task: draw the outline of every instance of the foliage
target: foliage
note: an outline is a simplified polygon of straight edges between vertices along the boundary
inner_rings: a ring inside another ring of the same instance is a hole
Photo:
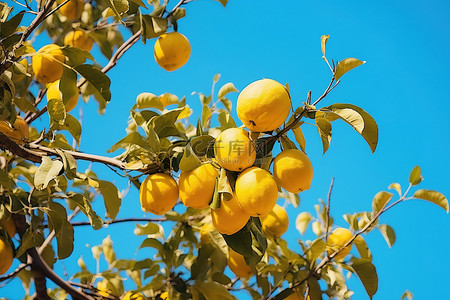
[[[227,201],[232,197],[238,172],[227,171],[216,164],[214,149],[215,138],[224,130],[238,127],[231,115],[233,104],[228,97],[230,93],[239,92],[232,83],[226,83],[210,95],[196,93],[203,108],[197,121],[192,119],[193,111],[186,103],[186,98],[166,93],[159,96],[149,93],[139,93],[131,110],[126,136],[110,147],[108,153],[122,152],[113,158],[82,153],[78,149],[82,128],[80,122],[66,110],[64,102],[79,93],[85,102],[94,97],[102,114],[111,98],[110,81],[106,74],[129,48],[140,39],[144,43],[163,34],[172,28],[178,29],[177,21],[187,14],[182,6],[191,1],[182,0],[169,10],[169,2],[151,1],[147,5],[140,0],[100,1],[85,3],[80,20],[71,21],[58,10],[69,2],[46,0],[30,5],[26,0],[23,5],[35,13],[34,22],[21,26],[25,11],[14,14],[8,5],[0,2],[0,112],[1,120],[10,127],[20,114],[30,126],[28,139],[15,140],[5,132],[0,133],[1,160],[0,181],[0,221],[13,217],[19,234],[13,240],[0,225],[0,235],[15,247],[15,257],[23,263],[19,270],[0,277],[1,281],[18,276],[29,292],[30,280],[34,276],[37,293],[45,292],[45,277],[52,280],[59,286],[48,293],[52,298],[64,299],[69,294],[80,299],[117,299],[126,293],[122,283],[123,278],[131,278],[136,285],[135,293],[142,293],[150,299],[161,299],[166,292],[169,299],[235,299],[236,292],[247,292],[255,299],[282,299],[295,292],[309,295],[313,300],[323,297],[349,299],[353,293],[346,284],[349,277],[358,276],[371,299],[378,290],[378,277],[371,252],[363,237],[375,229],[379,230],[391,248],[396,239],[393,227],[379,222],[380,216],[395,205],[410,199],[422,199],[438,205],[448,212],[448,202],[444,195],[436,191],[417,188],[411,196],[410,190],[420,184],[423,178],[419,166],[412,170],[407,188],[403,191],[400,184],[394,183],[388,187],[398,193],[398,199],[389,191],[377,192],[372,201],[372,210],[343,215],[353,236],[340,249],[332,249],[327,242],[330,233],[335,226],[329,211],[330,204],[322,201],[315,206],[316,216],[301,211],[294,224],[302,236],[310,226],[317,238],[298,242],[303,250],[301,254],[290,250],[286,240],[265,234],[258,217],[251,217],[243,228],[231,235],[220,234],[217,230],[203,230],[211,222],[210,209],[197,210],[192,208],[172,210],[157,219],[147,219],[144,225],[136,225],[135,234],[142,237],[141,249],[150,248],[156,256],[141,261],[120,259],[115,255],[113,241],[108,237],[99,245],[92,248],[92,255],[97,261],[104,259],[109,267],[101,272],[85,265],[82,259],[77,260],[80,268],[68,283],[51,271],[53,264],[73,254],[75,225],[70,221],[79,211],[83,213],[94,230],[100,230],[104,224],[114,223],[121,206],[122,196],[115,184],[101,179],[91,168],[79,170],[80,160],[101,163],[123,171],[128,182],[139,188],[144,175],[158,173],[176,174],[182,171],[190,171],[205,163],[212,163],[220,172],[210,203],[212,209],[220,208],[220,199]],[[316,101],[311,102],[311,93],[304,99],[292,99],[292,114],[281,127],[269,132],[253,132],[249,135],[256,146],[256,166],[269,171],[273,160],[272,151],[278,141],[282,149],[299,149],[305,152],[306,139],[301,126],[316,126],[325,153],[330,147],[333,122],[339,119],[350,125],[367,143],[373,153],[378,145],[378,126],[368,112],[353,104],[337,103],[318,108],[321,101],[338,85],[346,72],[365,63],[353,57],[330,63],[324,54],[329,36],[321,36],[322,57],[331,70],[331,79],[327,88]],[[67,45],[60,47],[65,57],[60,85],[61,99],[48,99],[47,105],[42,106],[47,87],[36,81],[28,59],[37,55],[29,36],[49,33],[55,44],[62,45],[65,35],[75,29],[82,30],[97,44],[109,62],[102,68],[88,51]],[[242,284],[224,274],[230,248],[242,255],[255,274],[251,279],[240,278]],[[99,195],[103,198],[107,216],[103,220],[90,205]],[[299,206],[299,195],[280,189],[278,196],[294,206]],[[343,248],[355,246],[346,260],[334,259]],[[169,236],[165,235],[159,222],[170,222],[174,227]],[[49,123],[32,128],[43,113],[49,114]],[[215,75],[212,85],[213,92],[220,79],[220,75]],[[123,34],[127,29],[132,36],[124,42]],[[411,292],[405,292],[403,298],[412,298]],[[70,135],[76,142],[74,146],[69,144]],[[313,120],[314,124],[307,123],[304,118]],[[103,282],[102,288],[97,285],[100,278]],[[34,265],[26,263],[29,256]],[[227,1],[219,0],[225,6]]]

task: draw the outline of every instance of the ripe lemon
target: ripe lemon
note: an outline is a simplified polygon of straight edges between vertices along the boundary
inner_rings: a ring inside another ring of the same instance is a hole
[[[220,208],[211,210],[211,215],[213,223],[215,227],[220,233],[224,234],[231,235],[235,233],[244,227],[248,221],[250,217],[239,205],[235,196],[231,200],[227,200],[221,199],[221,204]]]
[[[123,300],[145,300],[145,298],[142,294],[138,293],[133,293],[130,291],[131,292],[127,292],[122,299]]]
[[[76,47],[89,52],[92,48],[94,43],[94,39],[90,38],[88,34],[81,30],[76,30],[68,32],[64,38],[64,44],[72,47]]]
[[[160,298],[164,300],[168,300],[169,299],[169,295],[167,291],[162,293],[161,292]]]
[[[285,209],[279,205],[277,203],[269,214],[261,218],[262,225],[262,229],[266,235],[274,236],[278,238],[282,236],[287,230],[289,225],[289,220],[288,215]]]
[[[32,68],[35,75],[37,81],[45,85],[49,83],[53,82],[61,78],[63,71],[63,64],[65,57],[59,46],[55,44],[50,44],[45,46],[38,50],[34,56],[32,56]]]
[[[194,170],[181,172],[179,179],[179,193],[180,199],[184,204],[185,206],[200,209],[207,208],[212,199],[214,191],[216,179],[219,175],[216,169],[209,163],[208,164],[204,164]]]
[[[305,190],[309,190],[313,176],[313,168],[308,156],[301,151],[296,149],[289,149],[283,151],[275,157],[273,167],[274,177],[281,187],[292,193],[298,193]]]
[[[84,1],[82,0],[69,0],[69,2],[59,8],[59,12],[69,20],[76,20],[80,19],[81,16],[83,11],[84,5]],[[57,3],[60,4],[64,2],[66,0],[57,0]]]
[[[177,184],[173,178],[170,175],[162,173],[156,173],[148,176],[143,182],[140,187],[140,200],[141,206],[143,211],[147,211],[157,215],[161,215],[173,208],[177,201],[179,194]]]
[[[256,167],[251,167],[242,172],[238,177],[236,181],[235,188],[236,197],[239,204],[246,213],[254,217],[265,216],[272,210],[276,203],[278,195],[278,188],[274,179],[270,173],[263,169]]]
[[[289,93],[285,87],[277,81],[269,79],[262,79],[252,83],[242,90],[238,97],[236,109],[239,118],[247,128],[254,132],[262,132],[274,130],[281,126],[284,122],[289,114],[291,106],[290,96]]]
[[[57,99],[62,100],[62,93],[61,93],[59,88],[60,80],[50,83],[47,87],[47,98],[48,100],[53,99]],[[78,93],[72,97],[66,102],[64,104],[66,108],[66,112],[73,110],[76,106],[78,102],[79,95]]]
[[[246,263],[244,257],[240,254],[229,248],[229,256],[227,261],[228,265],[231,270],[237,277],[244,278],[249,278],[253,275],[253,271],[251,267]]]
[[[14,221],[12,217],[11,217],[7,219],[0,220],[0,224],[3,225],[7,232],[10,237],[13,237],[17,231],[16,230],[15,222]]]
[[[327,246],[331,248],[330,253],[336,252],[336,251],[340,249],[351,239],[353,235],[352,234],[348,229],[342,228],[336,228],[328,238],[327,245]],[[341,250],[334,258],[336,260],[340,260],[345,258],[349,253],[352,247],[352,243],[350,245]]]
[[[0,275],[5,273],[8,271],[12,264],[13,260],[13,251],[8,241],[6,241],[0,238]]]
[[[256,157],[256,152],[254,143],[251,140],[249,136],[249,132],[239,128],[230,128],[223,131],[216,139],[214,147],[215,157],[220,166],[231,171],[241,171],[253,165]]]
[[[29,138],[29,134],[28,125],[25,121],[24,119],[19,116],[17,116],[13,126],[13,128],[6,122],[1,120],[0,125],[0,132],[6,135],[7,136],[16,143],[23,144],[23,141],[28,139]]]
[[[155,43],[154,50],[154,56],[157,63],[163,68],[168,71],[173,71],[183,66],[188,60],[190,56],[191,51],[191,47],[189,41],[183,34],[176,32],[172,32],[170,33],[162,34]]]

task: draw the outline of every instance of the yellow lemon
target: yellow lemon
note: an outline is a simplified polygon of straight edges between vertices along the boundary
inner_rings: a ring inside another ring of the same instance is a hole
[[[237,201],[235,195],[231,200],[227,200],[221,199],[221,204],[220,208],[211,210],[211,214],[213,223],[215,227],[220,233],[224,234],[231,235],[235,233],[244,227],[248,221],[250,217],[239,205]]]
[[[330,254],[331,253],[335,252],[340,249],[351,239],[353,235],[352,234],[348,229],[342,228],[336,228],[328,238],[327,245],[327,246],[331,248]],[[349,253],[352,247],[352,243],[350,245],[341,250],[334,258],[336,260],[340,260],[345,258]]]
[[[60,81],[58,80],[49,84],[47,87],[47,98],[48,100],[53,99],[57,99],[62,100],[62,94],[60,91],[59,87]],[[64,104],[66,108],[66,112],[73,110],[76,106],[78,102],[79,96],[78,92],[77,94],[73,96],[67,101]]]
[[[140,187],[140,200],[141,206],[143,211],[147,211],[157,215],[162,215],[168,211],[173,208],[177,201],[179,194],[177,184],[173,178],[170,175],[162,173],[156,173],[148,176],[143,182]]]
[[[80,19],[81,16],[83,11],[84,5],[84,1],[82,0],[69,0],[69,2],[59,8],[59,12],[69,20],[76,20]],[[66,0],[58,0],[57,3],[60,4],[64,2]]]
[[[37,51],[35,55],[32,56],[32,68],[35,75],[37,81],[45,85],[49,83],[53,82],[61,78],[63,71],[63,64],[65,57],[59,46],[55,44],[50,44],[43,47]]]
[[[277,203],[269,214],[261,218],[262,225],[262,229],[266,235],[269,235],[280,238],[287,230],[289,225],[289,220],[288,215],[285,209],[279,205]]]
[[[242,207],[245,212],[254,217],[265,216],[272,210],[276,203],[278,195],[278,188],[274,179],[270,173],[263,169],[256,167],[251,167],[242,172],[238,177],[236,181],[235,188],[236,197],[240,206]]]
[[[228,265],[231,270],[237,277],[244,278],[249,278],[253,275],[253,271],[251,267],[245,262],[244,256],[236,252],[230,248],[229,249],[229,256],[227,261]]]
[[[184,204],[185,206],[200,209],[208,208],[210,202],[212,199],[214,191],[216,179],[219,175],[216,169],[209,163],[208,164],[204,164],[194,170],[181,172],[179,179],[179,193],[180,199]]]
[[[29,134],[28,125],[25,121],[24,119],[19,116],[17,116],[13,126],[12,128],[8,123],[4,121],[0,121],[0,132],[6,135],[7,136],[16,143],[23,144],[23,141],[28,139],[29,138]]]
[[[241,171],[253,165],[256,157],[256,152],[254,143],[251,140],[249,136],[249,132],[239,128],[230,128],[223,131],[216,139],[214,147],[215,157],[220,166],[231,171]]]
[[[3,225],[7,232],[10,237],[13,237],[17,231],[16,230],[15,222],[14,221],[12,217],[11,217],[7,219],[0,220],[0,224]]]
[[[277,81],[269,79],[262,79],[252,83],[242,90],[238,97],[236,109],[239,118],[247,128],[254,132],[262,132],[274,130],[281,126],[285,121],[290,112],[291,104],[289,93],[285,87]]]
[[[13,260],[13,251],[8,241],[6,241],[0,238],[0,275],[5,273],[8,271],[12,264]]]
[[[68,32],[64,38],[64,44],[72,47],[76,47],[89,52],[92,48],[94,43],[94,39],[90,38],[88,34],[81,30],[76,30]]]
[[[169,295],[167,291],[162,293],[161,292],[160,298],[163,300],[168,300],[169,299]]]
[[[168,71],[173,71],[183,66],[188,60],[190,56],[191,51],[191,47],[189,41],[183,34],[176,32],[172,32],[170,33],[162,34],[155,43],[154,50],[154,56],[157,63],[163,68]]]
[[[131,292],[127,292],[122,299],[123,300],[145,300],[145,298],[142,294],[138,293],[133,293],[130,291]]]
[[[305,190],[309,190],[313,176],[313,168],[308,156],[301,151],[296,149],[289,149],[283,151],[275,157],[273,167],[274,177],[281,187],[292,193],[298,193]]]

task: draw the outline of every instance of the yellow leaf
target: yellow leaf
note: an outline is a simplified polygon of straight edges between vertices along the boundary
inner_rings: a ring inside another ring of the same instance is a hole
[[[331,35],[322,35],[321,38],[321,47],[323,55],[324,56],[325,56],[326,44],[330,36]]]
[[[347,58],[337,63],[336,69],[335,78],[335,79],[339,81],[340,77],[346,73],[354,68],[359,66],[365,63],[366,62],[355,58]]]

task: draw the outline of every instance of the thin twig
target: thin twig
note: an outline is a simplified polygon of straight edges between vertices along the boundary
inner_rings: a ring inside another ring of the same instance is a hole
[[[331,183],[329,189],[328,195],[327,197],[326,214],[326,222],[325,237],[325,241],[329,240],[328,239],[329,226],[330,212],[330,205],[331,195],[334,183],[334,177],[332,177]]]
[[[163,222],[168,220],[165,218],[123,218],[125,219],[107,220],[102,223],[105,225],[107,225],[120,223],[129,222]],[[83,221],[79,222],[74,222],[70,224],[73,226],[85,226],[90,225],[92,224],[88,221]]]
[[[6,275],[0,277],[0,282],[2,282],[9,279],[14,277],[21,271],[27,267],[31,266],[31,263],[25,263],[20,265],[14,270],[14,271]]]

